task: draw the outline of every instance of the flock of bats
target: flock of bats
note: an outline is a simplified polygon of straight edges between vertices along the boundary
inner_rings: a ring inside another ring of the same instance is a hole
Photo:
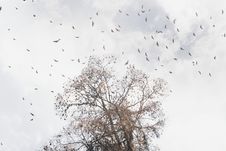
[[[182,29],[179,29],[176,25],[177,20],[175,19],[171,19],[168,15],[162,16],[165,20],[166,25],[162,25],[163,29],[162,27],[160,31],[156,26],[156,31],[155,31],[151,33],[148,38],[145,34],[143,38],[143,40],[148,41],[153,43],[157,50],[158,49],[164,49],[169,50],[171,45],[177,42],[175,38],[170,38],[170,43],[165,44],[163,43],[155,37],[155,35],[164,34],[164,33],[168,28],[168,24],[172,24],[175,28],[175,32],[180,33]],[[145,9],[145,6],[141,4],[140,9],[136,14],[136,17],[142,17],[143,19],[143,24],[151,24],[148,17],[148,13],[151,13],[151,9]],[[101,33],[108,32],[113,34],[114,33],[119,33],[119,35],[121,31],[127,27],[121,27],[123,26],[119,24],[113,28],[109,29],[109,31],[101,30],[100,31]],[[144,58],[146,62],[150,62],[152,60],[149,55],[148,53],[140,49],[142,48],[136,48],[136,52],[134,52],[140,55],[144,55]],[[128,17],[132,18],[134,14],[129,14],[128,12],[121,10],[123,9],[118,9],[116,13],[118,13],[118,15],[124,15]],[[91,17],[86,19],[90,20],[90,28],[95,28],[96,24],[95,20]],[[193,57],[193,54],[187,50],[183,47],[179,47],[179,50],[182,51],[186,52],[188,56]],[[60,43],[62,39],[62,37],[58,37],[60,38],[53,39],[50,43]],[[36,115],[34,113],[30,112],[30,122],[34,121]],[[62,62],[58,59],[54,58],[52,58],[53,64],[50,64],[52,68],[54,63],[58,63]],[[98,10],[94,15],[97,17],[101,15],[101,13],[105,13],[100,10]],[[81,63],[80,57],[76,59],[78,60],[72,59],[70,60],[73,62]],[[32,66],[31,68],[38,76],[39,72],[39,71]],[[24,53],[32,53],[32,49],[27,48]],[[183,58],[174,57],[173,56],[172,61],[177,61]],[[0,16],[2,11],[8,11],[4,9],[4,6],[0,6]],[[205,29],[205,25],[199,25],[199,28],[201,31]],[[197,38],[197,33],[191,31],[193,38]],[[128,59],[129,60],[125,60],[124,65],[126,66],[132,61]],[[198,65],[198,61],[193,60],[192,63],[193,66]],[[38,19],[39,14],[32,14],[33,18]],[[161,61],[161,57],[157,55],[156,61],[160,62]],[[8,65],[8,67],[11,71],[14,68],[13,65]],[[199,16],[198,12],[194,12],[194,17],[199,17]],[[210,57],[215,61],[217,60],[217,56],[213,55],[215,56]],[[72,30],[76,30],[76,26],[75,25],[71,25]],[[102,44],[102,49],[106,51],[106,46]],[[206,74],[210,77],[212,77],[212,73],[208,72],[210,73],[204,73]],[[34,87],[34,91],[39,91],[38,87]],[[21,8],[15,7],[15,11],[19,11],[20,9]],[[55,22],[53,20],[49,20],[49,23],[52,24]],[[198,69],[197,74],[204,74],[199,70]],[[211,28],[215,28],[215,24],[211,24]],[[225,37],[226,37],[226,36],[225,32],[220,36]],[[224,10],[221,10],[221,15],[224,15]],[[25,0],[22,0],[22,3],[26,2],[30,2],[29,1]],[[173,71],[169,71],[168,70],[169,74],[173,74]],[[17,40],[15,37],[11,39],[14,41]],[[31,4],[37,1],[31,0]],[[76,39],[80,38],[80,36],[75,36]],[[11,31],[11,28],[7,28],[8,31]],[[22,97],[22,100],[26,100],[25,97]],[[63,26],[63,22],[58,25]],[[210,16],[210,20],[214,18]],[[48,76],[52,76],[51,72]],[[61,77],[65,77],[64,73]],[[54,93],[53,89],[50,93]],[[0,145],[2,146],[3,144],[1,141]],[[30,103],[31,107],[34,104]],[[64,49],[62,49],[62,52],[64,52]],[[154,70],[158,70],[157,68]],[[124,52],[121,53],[124,54]]]

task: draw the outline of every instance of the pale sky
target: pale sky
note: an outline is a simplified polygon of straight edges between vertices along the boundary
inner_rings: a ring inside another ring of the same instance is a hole
[[[34,0],[34,3],[29,0],[0,0],[1,9],[0,14],[0,142],[4,143],[0,147],[0,151],[30,151],[37,150],[53,136],[59,133],[63,126],[67,124],[55,115],[54,104],[56,93],[61,93],[63,84],[67,83],[67,79],[79,75],[87,58],[91,55],[101,56],[108,55],[114,55],[119,58],[118,70],[125,71],[124,63],[128,61],[149,74],[153,78],[159,77],[165,79],[173,92],[162,99],[166,118],[166,123],[163,134],[157,142],[162,151],[226,151],[226,145],[226,69],[226,38],[224,34],[226,30],[226,1],[222,0],[94,0]],[[150,63],[145,60],[145,51],[147,53]],[[146,12],[141,13],[141,5]],[[156,30],[164,32],[157,35]],[[58,43],[52,42],[60,38]],[[138,47],[142,53],[137,53]],[[157,41],[160,47],[155,46]],[[193,65],[193,61],[199,64]],[[92,27],[92,20],[95,25]],[[120,29],[119,33],[115,28]],[[169,20],[165,17],[169,15]],[[154,35],[154,40],[150,37]],[[144,21],[147,16],[147,22]],[[171,43],[173,38],[175,42]],[[77,63],[79,58],[81,62]],[[121,9],[122,13],[117,10]],[[30,113],[34,114],[33,118]]]

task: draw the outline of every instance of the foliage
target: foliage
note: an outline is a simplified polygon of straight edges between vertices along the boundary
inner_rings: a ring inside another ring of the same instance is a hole
[[[164,115],[161,107],[161,103],[157,98],[164,95],[166,90],[166,82],[161,79],[157,79],[151,80],[148,75],[137,69],[133,66],[128,66],[125,76],[118,78],[114,73],[112,66],[117,60],[113,57],[109,57],[102,59],[94,57],[90,57],[87,67],[84,68],[79,76],[74,79],[71,79],[66,86],[63,94],[58,94],[55,105],[57,112],[61,118],[71,121],[70,125],[61,134],[50,140],[49,144],[43,147],[43,150],[66,151],[82,150],[93,151],[143,151],[154,150],[151,148],[153,139],[160,136],[164,123]]]

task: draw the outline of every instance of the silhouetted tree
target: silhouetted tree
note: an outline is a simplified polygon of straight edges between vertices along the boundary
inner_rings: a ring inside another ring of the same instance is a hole
[[[84,68],[79,76],[74,79],[72,79],[65,85],[63,94],[58,94],[55,105],[57,112],[61,118],[71,121],[68,127],[59,135],[50,140],[48,144],[42,148],[43,150],[66,151],[83,150],[90,151],[147,151],[152,150],[152,141],[155,137],[159,137],[164,124],[164,115],[162,111],[161,104],[158,97],[165,95],[166,89],[166,82],[161,79],[150,79],[148,75],[137,69],[133,66],[128,66],[125,76],[121,77],[122,78],[116,76],[112,66],[117,60],[113,57],[109,57],[102,59],[90,57],[87,67]]]

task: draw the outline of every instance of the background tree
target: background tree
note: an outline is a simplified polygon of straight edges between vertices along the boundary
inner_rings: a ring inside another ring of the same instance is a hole
[[[117,60],[113,57],[109,57],[102,59],[90,57],[88,64],[82,71],[81,75],[71,80],[65,85],[64,94],[58,94],[55,105],[57,112],[61,118],[71,121],[68,127],[59,135],[50,140],[48,144],[42,148],[45,150],[68,150],[72,151],[75,150],[100,151],[145,151],[154,150],[152,142],[153,139],[160,136],[164,123],[164,115],[162,111],[161,104],[158,98],[166,93],[166,82],[161,79],[150,79],[148,75],[132,66],[128,66],[125,76],[121,77],[117,77],[113,69],[113,65]]]

